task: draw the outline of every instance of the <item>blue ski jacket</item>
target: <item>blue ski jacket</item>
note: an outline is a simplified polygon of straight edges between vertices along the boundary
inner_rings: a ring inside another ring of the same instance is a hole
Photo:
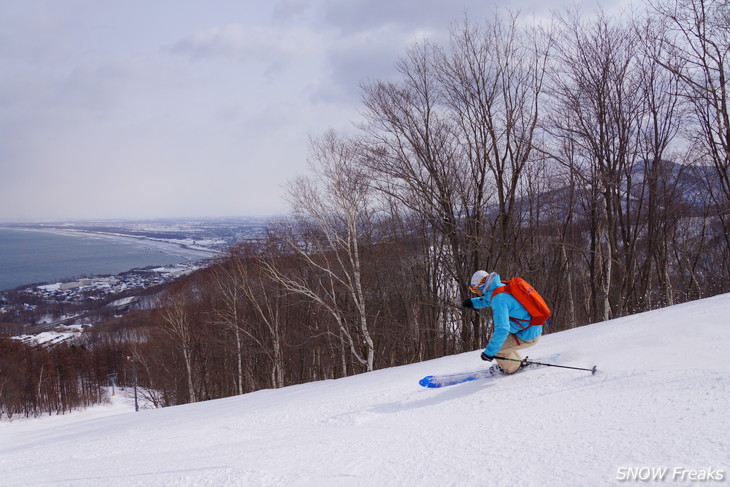
[[[510,317],[525,320],[530,320],[530,316],[526,309],[510,293],[502,292],[491,299],[492,292],[497,288],[504,286],[499,275],[497,275],[488,289],[484,290],[484,296],[471,299],[474,309],[480,309],[491,305],[493,311],[494,331],[491,339],[485,349],[484,353],[489,356],[493,356],[499,352],[509,334],[514,334],[519,340],[526,341],[532,340],[540,336],[543,331],[543,326],[529,326],[529,323],[510,320]]]

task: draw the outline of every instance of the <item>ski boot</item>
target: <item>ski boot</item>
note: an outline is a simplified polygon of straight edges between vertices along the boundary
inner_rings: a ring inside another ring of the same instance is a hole
[[[494,363],[496,364],[491,365],[489,369],[488,368],[489,372],[492,376],[507,375],[507,374],[498,363]]]

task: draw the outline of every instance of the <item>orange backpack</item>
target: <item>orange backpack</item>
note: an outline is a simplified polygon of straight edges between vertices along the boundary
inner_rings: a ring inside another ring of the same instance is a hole
[[[544,300],[534,288],[523,279],[518,276],[507,281],[501,281],[506,285],[496,288],[492,293],[491,298],[502,292],[506,292],[513,296],[527,311],[530,315],[529,325],[523,327],[520,322],[527,322],[529,321],[511,317],[509,318],[516,322],[523,330],[533,326],[539,326],[544,324],[551,315],[551,311]]]

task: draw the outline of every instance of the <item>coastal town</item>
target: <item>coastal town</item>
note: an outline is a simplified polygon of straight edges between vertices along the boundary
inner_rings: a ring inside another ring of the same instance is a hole
[[[107,296],[137,289],[143,289],[168,282],[193,271],[205,265],[200,263],[182,263],[169,266],[131,270],[117,275],[85,278],[75,281],[27,287],[25,291],[30,294],[38,296],[48,301],[58,301],[80,303],[101,299]]]
[[[82,332],[95,324],[119,317],[130,310],[154,308],[155,297],[170,283],[210,264],[212,259],[158,267],[135,269],[115,275],[90,277],[72,281],[22,287],[0,294],[0,331],[23,341],[39,344],[56,343],[78,337]]]
[[[179,221],[113,222],[55,223],[16,224],[11,227],[46,231],[81,232],[109,237],[139,239],[150,245],[173,245],[189,255],[185,261],[175,264],[137,268],[111,275],[88,275],[56,282],[27,284],[0,292],[0,334],[6,334],[21,340],[40,344],[51,343],[72,339],[93,325],[121,316],[129,311],[154,308],[156,299],[166,286],[178,279],[210,265],[232,245],[240,241],[259,239],[265,220],[256,218],[233,220]]]

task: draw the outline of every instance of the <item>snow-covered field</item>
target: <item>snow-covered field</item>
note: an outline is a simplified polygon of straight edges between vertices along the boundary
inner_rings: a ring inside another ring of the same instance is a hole
[[[728,483],[730,464],[730,294],[546,336],[528,353],[533,360],[559,354],[556,363],[588,367],[598,364],[598,374],[549,367],[526,371],[513,376],[472,382],[440,389],[424,389],[417,384],[424,375],[469,371],[487,366],[479,358],[479,351],[338,380],[307,384],[203,403],[135,413],[131,403],[117,398],[112,404],[69,415],[0,423],[0,484],[4,486],[200,486],[596,486],[616,484],[713,485]]]

